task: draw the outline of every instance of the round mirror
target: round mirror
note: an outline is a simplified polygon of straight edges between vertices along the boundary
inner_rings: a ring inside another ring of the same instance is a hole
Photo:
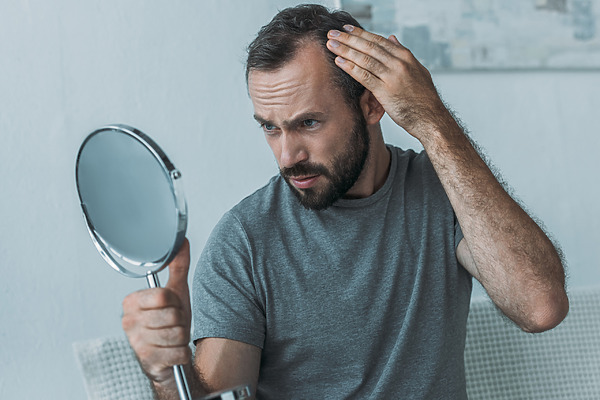
[[[81,145],[76,162],[76,180],[80,201],[88,229],[99,252],[112,267],[129,277],[145,277],[164,268],[176,254],[184,239],[187,223],[187,210],[180,183],[181,175],[158,146],[150,138],[134,128],[123,125],[110,125],[92,132]]]
[[[76,183],[81,205],[88,230],[96,247],[104,259],[116,270],[130,277],[145,277],[150,287],[160,286],[156,273],[166,266],[174,257],[184,240],[187,223],[187,209],[181,186],[181,175],[158,146],[150,138],[134,128],[124,125],[110,125],[92,132],[84,141],[79,150],[76,163]],[[182,365],[174,365],[173,370],[180,400],[191,400],[191,395]],[[211,396],[206,399],[249,398],[250,388],[245,386]]]

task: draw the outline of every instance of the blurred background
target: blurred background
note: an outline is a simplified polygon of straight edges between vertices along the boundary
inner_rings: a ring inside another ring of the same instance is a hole
[[[5,399],[28,398],[85,399],[85,390],[71,347],[73,342],[103,336],[121,335],[121,301],[128,293],[145,287],[145,281],[124,278],[108,267],[97,253],[87,233],[78,202],[74,178],[75,157],[82,140],[94,129],[110,123],[129,123],[154,138],[182,172],[189,211],[188,235],[195,263],[212,228],[224,212],[265,183],[278,169],[253,115],[244,80],[245,47],[278,10],[298,2],[279,0],[173,0],[169,1],[117,0],[3,0],[0,6],[0,184],[0,266],[2,281],[0,292],[0,398]],[[585,68],[547,68],[539,65],[527,68],[471,68],[463,63],[454,69],[445,64],[433,71],[433,78],[446,102],[453,108],[529,210],[538,217],[563,248],[568,262],[569,289],[600,284],[600,211],[597,205],[600,137],[597,120],[600,107],[600,71],[591,63]],[[386,118],[383,128],[388,143],[419,149],[420,145]],[[333,0],[320,2],[328,6],[344,6]],[[421,8],[438,2],[413,2]],[[481,288],[475,288],[474,297],[483,296]],[[403,9],[409,9],[411,2],[401,1]],[[407,21],[397,11],[395,21]]]

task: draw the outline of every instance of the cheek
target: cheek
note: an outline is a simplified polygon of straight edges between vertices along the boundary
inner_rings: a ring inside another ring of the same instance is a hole
[[[334,156],[343,151],[348,144],[348,139],[350,136],[350,131],[344,127],[340,128],[338,125],[337,129],[332,130],[327,132],[323,132],[320,139],[313,148],[314,149],[315,157],[319,157],[321,161],[330,164]]]
[[[280,157],[281,155],[281,149],[276,139],[267,135],[265,135],[265,137],[266,141],[272,152],[276,160],[278,166],[281,167]]]

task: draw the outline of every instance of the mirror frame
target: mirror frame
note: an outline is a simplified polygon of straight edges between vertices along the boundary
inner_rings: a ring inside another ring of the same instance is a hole
[[[184,240],[187,227],[187,205],[183,193],[181,182],[181,173],[171,162],[166,155],[152,139],[140,131],[130,126],[122,124],[113,124],[99,128],[88,135],[81,145],[77,155],[76,166],[76,182],[78,195],[84,216],[86,226],[96,248],[106,262],[117,271],[129,277],[142,278],[160,271],[175,257]],[[170,252],[158,260],[141,262],[129,259],[115,251],[102,238],[97,232],[88,214],[79,189],[79,163],[82,152],[88,141],[96,135],[106,131],[116,131],[130,136],[146,148],[160,165],[163,172],[170,185],[176,208],[174,218],[176,218],[176,234]],[[146,267],[147,271],[143,274],[133,272],[119,262],[120,259],[132,266],[139,267]]]

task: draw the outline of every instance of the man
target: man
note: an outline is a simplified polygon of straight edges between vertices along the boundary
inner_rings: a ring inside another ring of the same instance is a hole
[[[472,276],[481,282],[497,306],[526,332],[540,332],[558,325],[568,311],[561,260],[545,234],[505,192],[473,147],[438,95],[427,70],[392,35],[387,39],[362,30],[352,16],[309,4],[281,11],[248,48],[247,83],[255,114],[282,173],[228,212],[213,231],[196,269],[193,294],[195,358],[187,375],[197,393],[250,383],[257,398],[408,398],[466,398],[463,355]],[[162,398],[176,398],[171,365],[191,363],[189,350],[190,304],[187,282],[189,251],[187,242],[169,267],[170,279],[165,289],[151,289],[132,294],[124,300],[123,326],[143,367]],[[385,112],[400,126],[422,143],[426,152],[419,154],[385,145],[379,122]]]

